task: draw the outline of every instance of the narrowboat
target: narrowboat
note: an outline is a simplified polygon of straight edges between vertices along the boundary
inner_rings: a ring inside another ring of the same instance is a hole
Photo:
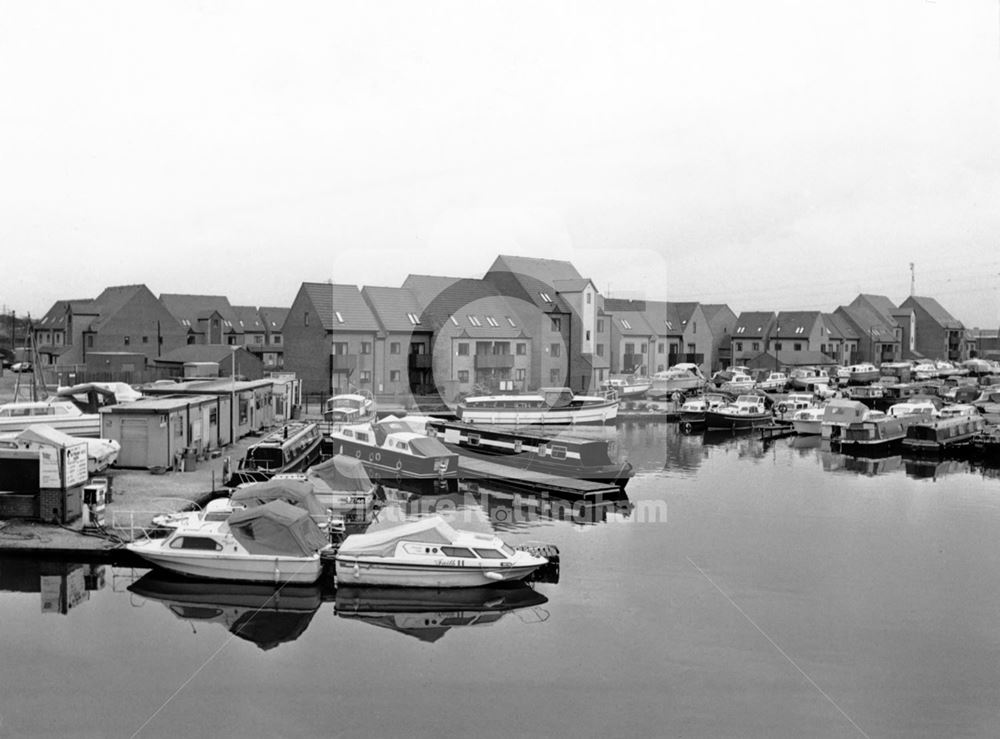
[[[619,406],[619,399],[613,392],[595,396],[575,395],[570,388],[543,388],[536,394],[521,394],[467,397],[458,404],[456,412],[460,420],[471,423],[490,424],[553,424],[566,425],[594,423],[599,424],[611,422],[616,418]]]
[[[334,453],[359,459],[371,477],[389,483],[416,482],[433,483],[440,487],[456,487],[458,477],[458,454],[450,450],[439,440],[413,431],[408,425],[397,419],[385,419],[375,424],[345,424],[331,431],[327,443]]]
[[[900,444],[906,436],[909,426],[919,421],[921,416],[890,416],[882,414],[877,417],[873,417],[869,416],[860,421],[849,423],[842,431],[839,441],[840,451],[847,453],[868,453],[882,452]]]
[[[238,468],[222,483],[227,487],[235,487],[241,484],[267,481],[277,474],[303,471],[319,461],[322,437],[316,423],[293,422],[269,433],[260,440],[248,448]]]
[[[957,405],[944,408],[938,418],[921,421],[910,426],[903,444],[910,451],[917,453],[937,453],[953,447],[967,445],[971,447],[971,441],[986,429],[986,421],[973,406],[963,406]]]
[[[612,442],[604,439],[595,439],[561,433],[553,436],[500,427],[484,427],[428,417],[425,424],[426,433],[441,442],[449,449],[465,456],[512,466],[520,469],[580,479],[612,483],[624,490],[633,472],[632,465],[627,461],[619,463],[612,460]]]
[[[769,425],[772,420],[772,413],[767,407],[767,399],[760,395],[741,395],[733,402],[705,412],[705,424],[707,429],[729,429],[733,430],[748,429]]]

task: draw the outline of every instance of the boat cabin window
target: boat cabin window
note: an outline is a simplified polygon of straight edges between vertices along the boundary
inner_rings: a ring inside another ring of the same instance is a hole
[[[557,445],[553,445],[551,449],[551,458],[561,460],[566,459],[567,450],[565,446]]]
[[[475,559],[476,557],[474,553],[470,549],[463,547],[456,547],[442,546],[441,550],[444,555],[451,557],[471,558]]]
[[[197,550],[220,551],[223,547],[213,539],[206,537],[183,536],[175,539],[170,543],[170,548],[175,549],[190,549]]]
[[[480,443],[480,435],[477,433],[470,433],[468,437],[468,442],[470,446],[478,446]]]
[[[367,432],[359,431],[355,433],[355,438],[362,442],[369,442],[369,436]]]
[[[269,470],[272,469],[278,469],[283,466],[284,462],[282,451],[280,448],[270,447],[256,447],[248,450],[244,464],[245,467]]]
[[[506,544],[501,544],[501,550],[506,556],[510,557],[514,556],[515,552],[513,548]]]
[[[477,548],[473,551],[480,557],[484,559],[506,559],[506,555],[499,551],[491,549],[481,549]]]
[[[342,432],[345,437],[349,438],[353,438],[354,434],[353,430],[349,429],[343,429]]]

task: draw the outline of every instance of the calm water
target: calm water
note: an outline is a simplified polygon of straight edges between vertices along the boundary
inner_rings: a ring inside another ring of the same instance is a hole
[[[563,556],[559,581],[522,588],[441,593],[293,588],[268,602],[269,591],[184,584],[128,568],[0,559],[0,736],[493,736],[922,737],[996,736],[1000,730],[1000,483],[993,474],[959,462],[917,465],[898,457],[864,461],[833,454],[814,441],[684,436],[663,425],[619,428],[618,443],[639,470],[625,502],[563,510],[509,497],[431,500],[466,528],[497,529],[512,543],[536,540],[558,544]],[[399,497],[382,514],[384,524],[403,515],[418,515],[419,505]]]

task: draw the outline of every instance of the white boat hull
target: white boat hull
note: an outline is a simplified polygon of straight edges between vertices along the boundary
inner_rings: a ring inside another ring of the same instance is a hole
[[[95,414],[86,414],[82,416],[72,416],[62,419],[56,416],[25,416],[0,419],[0,433],[17,433],[31,427],[42,425],[50,427],[70,436],[89,438],[98,438],[100,434],[100,417]]]
[[[336,573],[338,586],[370,585],[442,588],[477,587],[498,583],[522,580],[541,565],[535,564],[524,566],[447,566],[428,564],[411,564],[371,557],[338,557],[336,559]]]
[[[822,434],[822,420],[793,420],[792,425],[796,433],[800,435],[816,435],[818,436]]]
[[[527,409],[515,410],[462,408],[461,420],[465,422],[485,424],[543,424],[554,425],[599,424],[614,421],[617,416],[619,404],[615,402],[564,410],[556,409],[547,409],[533,410]]]
[[[318,553],[309,557],[270,556],[242,554],[236,557],[229,556],[215,552],[198,552],[190,551],[178,552],[162,550],[159,539],[128,544],[126,548],[152,564],[167,570],[192,577],[221,580],[269,583],[315,583],[321,573],[321,561]]]

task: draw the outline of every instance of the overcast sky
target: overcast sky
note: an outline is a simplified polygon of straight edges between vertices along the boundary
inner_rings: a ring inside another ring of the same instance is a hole
[[[863,291],[905,299],[914,261],[917,293],[932,295],[969,327],[1000,324],[1000,4],[997,0],[779,2],[438,2],[42,2],[5,2],[0,30],[0,229],[4,257],[0,301],[21,313],[43,314],[56,299],[95,297],[106,285],[144,283],[154,292],[225,294],[234,304],[289,305],[303,280],[398,286],[409,272],[480,277],[499,252],[570,259],[607,294],[730,303],[734,310],[833,309]]]

